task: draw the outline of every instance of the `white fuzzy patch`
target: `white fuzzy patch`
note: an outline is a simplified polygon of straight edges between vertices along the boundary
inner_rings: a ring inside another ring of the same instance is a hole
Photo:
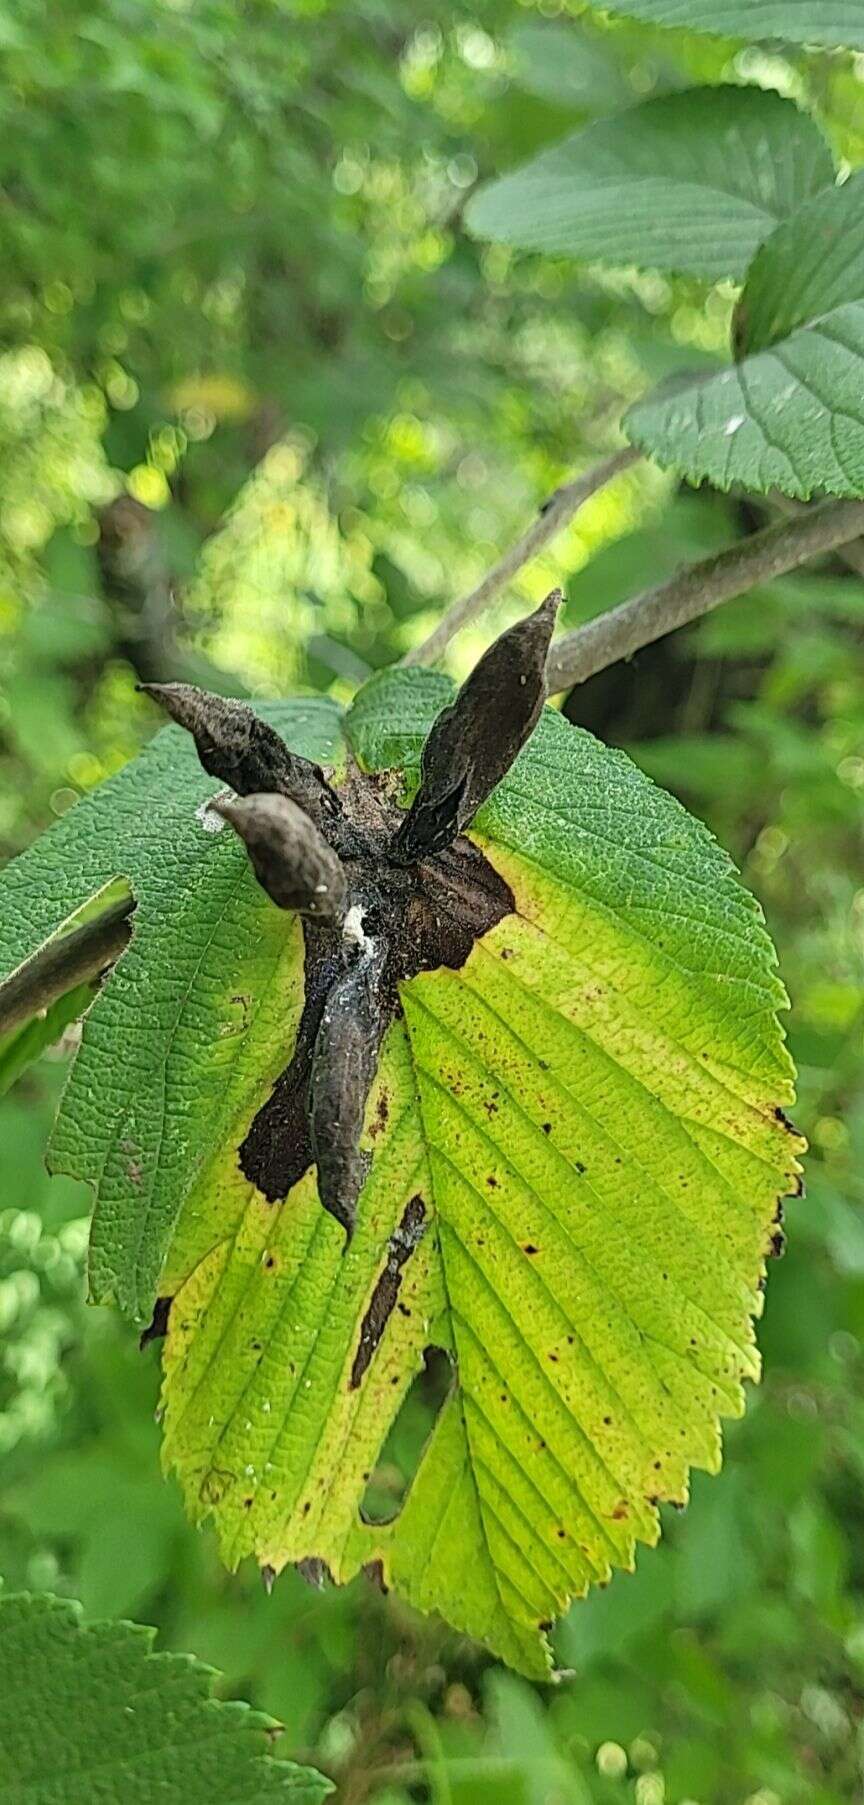
[[[367,950],[371,944],[363,928],[363,913],[359,904],[353,904],[346,914],[343,925],[343,938],[356,944],[363,950]]]
[[[212,808],[212,802],[217,800],[221,801],[230,799],[233,793],[230,789],[226,789],[214,797],[200,804],[194,811],[196,819],[207,834],[218,834],[227,825],[225,819]]]

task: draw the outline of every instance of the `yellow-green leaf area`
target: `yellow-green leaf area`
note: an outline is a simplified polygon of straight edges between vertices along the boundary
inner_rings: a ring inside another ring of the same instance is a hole
[[[783,996],[760,913],[707,833],[630,765],[550,712],[479,818],[475,839],[512,890],[514,909],[475,943],[462,968],[428,971],[401,984],[401,1012],[387,1034],[366,1115],[364,1143],[370,1161],[352,1240],[320,1206],[311,1169],[280,1204],[269,1204],[239,1172],[236,1149],[285,1057],[285,1026],[299,1010],[299,945],[286,949],[272,980],[245,1078],[232,1091],[230,1132],[200,1172],[184,1203],[159,1286],[172,1300],[165,1354],[165,1457],[196,1520],[211,1517],[227,1563],[251,1556],[275,1574],[288,1562],[310,1563],[342,1584],[370,1563],[417,1608],[434,1611],[534,1678],[550,1672],[546,1630],[573,1597],[634,1561],[637,1544],[656,1541],[660,1500],[686,1501],[690,1467],[718,1469],[721,1419],[743,1410],[743,1381],[760,1373],[754,1330],[781,1197],[796,1186],[800,1143],[780,1110],[791,1098],[791,1070],[775,1015]],[[399,1512],[390,1524],[364,1521],[363,1500],[391,1426],[430,1346],[446,1349],[453,1381]],[[381,769],[398,749],[409,790],[424,732],[445,694],[422,673],[376,679],[347,720],[349,742],[364,765]]]

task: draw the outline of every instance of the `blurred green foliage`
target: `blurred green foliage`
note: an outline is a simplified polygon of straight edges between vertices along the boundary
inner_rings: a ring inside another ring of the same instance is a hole
[[[817,108],[840,155],[864,155],[864,94],[860,58],[743,48],[619,22],[605,33],[557,4],[432,0],[420,18],[406,0],[252,0],[239,11],[219,1],[62,0],[51,12],[23,0],[0,17],[4,254],[0,304],[0,843],[9,854],[134,751],[154,724],[135,681],[185,675],[243,694],[326,689],[340,696],[427,631],[444,604],[479,577],[561,478],[609,447],[621,408],[676,364],[710,366],[724,342],[733,291],[623,272],[615,276],[476,244],[461,229],[471,187],[626,96],[719,76],[773,85]],[[564,1684],[536,1692],[366,1583],[330,1595],[286,1576],[267,1600],[255,1571],[227,1576],[158,1473],[157,1361],[114,1316],[82,1305],[88,1195],[44,1175],[41,1153],[65,1071],[63,1042],[0,1101],[0,1568],[8,1584],[79,1595],[87,1611],[157,1622],[162,1643],[219,1665],[233,1691],[281,1718],[290,1751],[336,1776],[344,1805],[687,1805],[847,1805],[864,1778],[864,574],[838,559],[734,603],[569,697],[566,711],[630,753],[711,823],[763,900],[794,1004],[792,1043],[801,1071],[800,1124],[812,1139],[808,1196],[789,1209],[790,1251],[771,1277],[761,1338],[767,1373],[717,1480],[696,1479],[692,1504],[629,1575],[571,1611],[558,1636]],[[561,579],[571,625],[766,519],[765,506],[671,490],[670,481],[642,468],[618,480],[455,648],[460,670],[508,615]],[[415,1389],[376,1477],[376,1499],[397,1501],[430,1413],[435,1375]]]

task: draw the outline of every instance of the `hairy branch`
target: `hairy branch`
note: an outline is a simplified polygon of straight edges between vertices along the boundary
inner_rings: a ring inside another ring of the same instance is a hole
[[[130,936],[129,918],[135,905],[132,897],[118,902],[99,916],[51,942],[10,976],[0,987],[0,1035],[5,1035],[46,1010],[62,996],[82,983],[94,980],[116,960],[127,944]]]
[[[548,692],[553,695],[585,680],[619,660],[629,658],[642,647],[763,582],[771,581],[818,556],[848,544],[864,532],[864,500],[828,501],[790,520],[781,520],[709,558],[680,571],[667,580],[554,641],[547,666]]]
[[[434,663],[439,659],[456,633],[478,616],[489,603],[498,596],[518,571],[530,562],[557,535],[588,499],[609,483],[614,477],[637,461],[642,454],[633,447],[625,447],[601,462],[588,472],[556,490],[525,534],[498,562],[477,587],[450,608],[427,639],[407,653],[402,661],[405,665]]]

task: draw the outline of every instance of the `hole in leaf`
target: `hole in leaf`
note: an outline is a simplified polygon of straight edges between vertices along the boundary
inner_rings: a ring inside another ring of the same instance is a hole
[[[360,1508],[361,1519],[368,1524],[390,1523],[398,1517],[438,1417],[453,1387],[455,1372],[454,1364],[448,1353],[439,1348],[430,1346],[424,1352],[424,1366],[414,1379],[402,1403],[385,1441],[377,1464],[369,1479]]]

